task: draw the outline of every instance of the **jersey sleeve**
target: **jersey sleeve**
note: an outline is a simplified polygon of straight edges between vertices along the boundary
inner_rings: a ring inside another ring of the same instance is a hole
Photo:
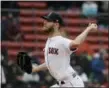
[[[67,38],[63,38],[63,43],[65,48],[68,49],[68,50],[73,52],[77,50],[77,48],[73,48],[73,46],[70,50],[70,44],[72,41],[72,40]]]

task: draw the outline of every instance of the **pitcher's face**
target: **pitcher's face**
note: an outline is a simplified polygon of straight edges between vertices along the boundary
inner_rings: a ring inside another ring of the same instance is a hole
[[[43,26],[42,30],[46,32],[51,32],[49,31],[53,30],[54,22],[48,21],[44,19]]]

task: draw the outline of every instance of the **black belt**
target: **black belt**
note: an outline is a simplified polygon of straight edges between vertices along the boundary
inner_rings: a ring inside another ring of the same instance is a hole
[[[72,74],[73,78],[74,78],[78,75],[75,73]],[[60,82],[61,84],[65,84],[65,82],[63,81]],[[59,84],[59,82],[57,82],[58,86]]]
[[[60,82],[61,84],[65,84],[65,82],[63,81]],[[59,84],[59,82],[57,82],[58,86]]]

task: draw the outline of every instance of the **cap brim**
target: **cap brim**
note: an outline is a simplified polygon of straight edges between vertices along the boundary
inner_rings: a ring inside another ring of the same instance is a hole
[[[46,16],[42,16],[40,17],[48,21],[54,21],[52,20]],[[59,25],[65,26],[65,23],[63,22]]]
[[[50,19],[46,16],[45,16],[40,17],[46,20],[51,21],[53,20]]]

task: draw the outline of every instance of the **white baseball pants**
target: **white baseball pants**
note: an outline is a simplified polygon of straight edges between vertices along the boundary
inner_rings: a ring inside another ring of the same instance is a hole
[[[76,77],[71,76],[71,78],[70,76],[68,80],[64,80],[65,83],[63,84],[59,84],[61,83],[57,84],[56,84],[50,87],[50,88],[55,87],[84,87],[84,84],[81,78],[77,75],[76,76]]]

